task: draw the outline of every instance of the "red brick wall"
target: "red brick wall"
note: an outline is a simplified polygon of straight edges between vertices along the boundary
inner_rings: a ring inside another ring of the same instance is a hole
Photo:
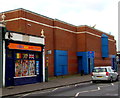
[[[105,33],[104,33],[101,31],[96,30],[92,28],[85,26],[80,27],[78,28],[78,32],[83,32],[87,31],[86,33],[78,34],[78,42],[77,47],[78,51],[77,49],[78,53],[80,51],[95,51],[95,57],[94,62],[95,66],[100,66],[109,65],[110,67],[111,63],[111,59],[110,56],[112,55],[116,55],[116,47],[115,43],[116,44],[114,38],[114,37]],[[111,41],[109,40],[109,58],[107,58],[103,59],[102,56],[102,54],[101,47],[102,49],[101,44],[101,37],[97,37],[100,36],[103,34],[105,34],[109,37],[107,38],[113,40],[114,40],[114,41]],[[89,32],[93,34],[96,34],[94,35],[88,34]],[[81,43],[79,44],[83,46],[79,46],[78,44]],[[96,35],[98,36],[95,36]]]
[[[80,34],[77,34],[77,52],[82,52],[86,51],[86,34],[84,33]]]
[[[17,10],[15,11],[6,12],[5,14],[6,16],[6,20],[22,17],[37,22],[35,23],[29,21],[23,20],[19,19],[21,20],[11,21],[7,22],[7,29],[13,31],[21,32],[23,33],[35,35],[39,36],[41,35],[40,33],[42,29],[44,30],[46,38],[45,39],[46,46],[45,47],[45,51],[50,50],[52,51],[52,54],[48,55],[46,53],[46,57],[48,57],[48,62],[49,76],[53,76],[54,74],[54,50],[63,50],[68,51],[68,70],[69,74],[74,74],[78,72],[78,65],[76,52],[82,52],[91,51],[95,51],[95,66],[99,66],[104,64],[109,65],[111,64],[111,59],[109,58],[103,59],[101,55],[101,38],[96,36],[85,33],[78,33],[81,32],[85,32],[85,31],[101,36],[104,32],[97,30],[88,26],[81,26],[79,27],[68,24],[61,21],[52,19],[47,17],[43,17],[42,15],[36,14],[32,12],[24,10]],[[110,55],[115,55],[116,53],[116,49],[115,42],[111,41],[109,41],[109,51]],[[51,26],[53,27],[50,27],[38,24],[38,21],[40,23],[42,23]],[[114,37],[110,35],[106,34],[109,38],[109,39],[114,40]],[[60,28],[67,29],[68,31],[63,30]],[[78,32],[77,34],[74,32]]]
[[[55,39],[54,45],[54,49],[57,50],[63,50],[68,51],[68,73],[70,74],[74,74],[78,72],[77,55],[76,57],[77,43],[76,44],[77,40],[77,35],[74,33],[68,32],[70,31],[66,31],[59,29],[55,28],[54,31],[54,41]],[[55,26],[59,27],[58,26],[66,29],[76,31],[76,28],[73,26],[65,24],[59,21],[55,21],[54,26]]]
[[[70,24],[64,23],[63,21],[55,20],[54,21],[54,26],[60,27],[66,29],[73,31],[75,31],[76,33],[77,29],[76,26],[74,26]]]

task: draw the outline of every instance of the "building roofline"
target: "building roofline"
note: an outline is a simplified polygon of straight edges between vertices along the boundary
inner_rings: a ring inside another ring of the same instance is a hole
[[[48,17],[37,13],[29,10],[27,10],[23,8],[19,8],[11,10],[8,11],[0,12],[0,15],[2,13],[6,13],[15,11],[22,10],[36,15],[41,16],[47,19],[53,20],[54,21],[58,21],[68,25],[74,26],[78,28],[79,27],[88,27],[92,29],[106,34],[110,36],[114,37],[114,36],[102,31],[87,25],[81,25],[77,26],[66,22],[55,18],[56,19],[50,18]]]
[[[40,16],[41,16],[48,19],[53,20],[54,20],[54,19],[41,14],[39,14],[36,12],[31,11],[23,8],[20,9],[30,13]]]
[[[22,10],[36,15],[41,16],[48,19],[53,20],[55,19],[48,17],[41,14],[39,14],[35,12],[22,8],[18,8],[16,9],[10,10],[8,11],[0,12],[0,14],[3,13],[9,13],[10,12]]]
[[[0,15],[2,13],[6,13],[13,12],[18,10],[22,10],[24,8],[19,8],[15,9],[6,11],[0,12]]]
[[[102,31],[93,27],[86,25],[80,25],[76,27],[88,27],[94,30],[101,32],[110,36],[114,37],[115,36],[111,35],[108,33]]]
[[[58,21],[65,24],[70,25],[76,27],[77,27],[77,26],[66,22],[55,18],[54,21]]]
[[[55,19],[45,16],[41,14],[39,14],[35,12],[22,8],[19,8],[11,10],[8,11],[0,12],[0,14],[3,13],[9,13],[10,11],[10,13],[14,11],[22,10],[36,15],[41,16],[48,19],[55,21],[58,21],[63,23],[66,24],[77,27],[77,26],[66,22],[55,18]]]

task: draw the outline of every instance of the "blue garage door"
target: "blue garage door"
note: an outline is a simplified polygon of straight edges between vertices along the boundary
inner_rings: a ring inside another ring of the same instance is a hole
[[[68,74],[68,52],[66,51],[59,50],[55,50],[55,65],[54,63],[55,67],[55,76],[64,75]]]

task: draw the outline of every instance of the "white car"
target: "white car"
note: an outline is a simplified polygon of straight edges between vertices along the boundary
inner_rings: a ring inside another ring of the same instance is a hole
[[[91,74],[92,78],[92,82],[95,83],[97,81],[104,81],[102,80],[113,82],[114,81],[118,81],[119,80],[119,76],[117,72],[112,69],[111,66],[107,66],[103,67],[94,67],[94,68]]]

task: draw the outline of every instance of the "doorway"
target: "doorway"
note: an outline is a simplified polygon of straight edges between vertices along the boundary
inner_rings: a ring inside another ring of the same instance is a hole
[[[84,74],[83,63],[83,58],[84,57],[80,56],[78,58],[78,72],[82,74]]]
[[[92,72],[91,71],[91,60],[92,59],[88,58],[88,73]]]

